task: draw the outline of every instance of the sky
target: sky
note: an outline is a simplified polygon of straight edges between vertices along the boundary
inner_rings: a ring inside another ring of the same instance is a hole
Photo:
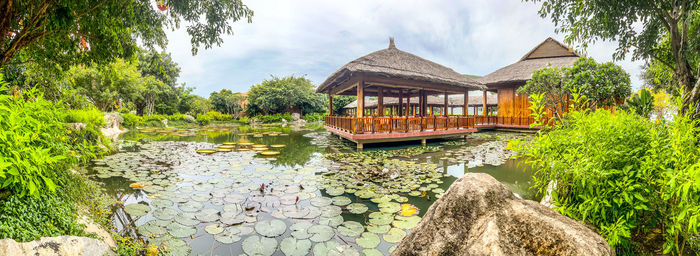
[[[394,37],[397,48],[443,65],[463,74],[484,75],[515,62],[531,49],[549,37],[563,42],[564,34],[555,34],[555,26],[549,19],[538,16],[539,4],[514,0],[474,0],[460,1],[438,0],[423,1],[405,0],[365,0],[343,1],[313,0],[243,0],[246,5],[255,12],[251,23],[240,21],[233,24],[234,35],[225,35],[221,46],[208,49],[200,49],[196,56],[192,56],[190,40],[184,25],[178,30],[168,32],[169,43],[167,49],[182,69],[179,81],[194,89],[195,94],[206,97],[212,92],[227,89],[237,92],[246,92],[251,87],[273,76],[305,76],[317,86],[336,70],[350,61],[388,46],[389,37]],[[617,42],[598,42],[587,47],[586,54],[600,62],[611,61]],[[614,62],[623,67],[631,76],[633,90],[641,86],[640,74],[642,62],[628,59]]]

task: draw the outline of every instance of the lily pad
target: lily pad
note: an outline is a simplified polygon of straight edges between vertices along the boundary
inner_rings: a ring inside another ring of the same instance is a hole
[[[168,233],[174,237],[178,237],[179,238],[184,237],[188,237],[196,233],[196,228],[183,225],[176,222],[173,222],[166,227],[168,231]]]
[[[388,232],[391,228],[391,226],[389,225],[377,225],[371,224],[367,226],[366,227],[367,231],[378,234],[382,234]]]
[[[332,199],[325,197],[315,197],[317,198],[312,198],[310,201],[311,204],[318,207],[328,206],[329,205],[333,202]]]
[[[215,235],[220,233],[224,231],[224,228],[220,226],[217,224],[209,224],[211,225],[207,225],[204,230],[208,233],[212,235]]]
[[[178,208],[183,211],[186,212],[196,212],[203,208],[203,204],[199,202],[193,201],[186,201],[188,202],[180,203],[178,204]]]
[[[342,209],[340,207],[332,205],[328,205],[320,208],[321,214],[321,216],[326,217],[332,217],[340,215],[342,213]]]
[[[324,242],[330,240],[335,234],[335,233],[332,227],[324,225],[315,225],[309,228],[305,231],[311,234],[310,240],[314,242]]]
[[[139,217],[143,216],[147,214],[151,211],[152,208],[146,204],[136,203],[135,204],[131,204],[124,206],[124,211],[128,214],[133,217]]]
[[[360,237],[356,238],[356,243],[361,247],[366,249],[370,249],[375,248],[379,245],[380,241],[380,238],[376,234],[368,232],[363,232]]]
[[[360,214],[365,213],[368,209],[368,208],[365,204],[359,203],[352,203],[347,206],[347,210],[348,209],[350,213],[356,214]]]
[[[383,256],[384,254],[379,251],[380,250],[374,249],[365,249],[361,252],[366,256]]]
[[[344,218],[340,215],[336,215],[338,216],[330,217],[320,217],[318,223],[322,225],[326,225],[334,227],[336,227],[340,225],[344,222]]]
[[[274,220],[265,221],[261,221],[255,224],[255,231],[259,233],[261,235],[268,237],[274,237],[278,236],[282,234],[286,231],[287,227],[286,225],[283,221],[274,219]]]
[[[342,225],[338,227],[338,232],[343,235],[346,236],[350,237],[354,237],[358,236],[364,232],[364,226],[358,222],[352,221],[347,221],[342,224]]]
[[[161,208],[170,207],[174,205],[173,201],[166,199],[158,198],[160,199],[155,199],[152,201],[151,202],[151,206],[155,207],[156,208]]]
[[[170,208],[161,208],[154,210],[152,214],[155,218],[163,220],[170,220],[174,218],[178,213],[177,210]]]
[[[204,222],[211,222],[215,221],[219,219],[219,211],[215,209],[211,208],[208,208],[196,213],[195,217],[199,220],[203,221]]]
[[[309,238],[313,235],[307,232],[307,229],[314,225],[310,222],[304,222],[306,221],[302,222],[299,222],[294,224],[290,226],[291,234],[294,238],[299,239],[307,239]]]
[[[335,205],[340,206],[344,206],[349,204],[352,202],[350,198],[343,196],[337,196],[332,198],[332,203]]]
[[[273,238],[264,237],[258,236],[251,236],[242,241],[241,245],[244,252],[249,255],[258,255],[269,256],[273,254],[277,249],[277,240]]]
[[[399,242],[406,236],[406,232],[404,230],[396,228],[392,228],[390,231],[383,235],[383,239],[387,242],[390,243],[394,243],[394,244]]]
[[[307,239],[299,240],[292,237],[287,237],[280,242],[280,248],[283,253],[288,256],[300,256],[307,255],[311,249],[311,241]]]
[[[224,244],[229,244],[237,242],[241,239],[240,234],[241,236],[241,230],[237,227],[228,227],[221,232],[215,235],[214,234],[214,239]]]
[[[402,229],[411,229],[417,225],[420,221],[421,218],[419,216],[415,216],[407,217],[397,216],[396,220],[393,221],[392,224],[394,227]]]

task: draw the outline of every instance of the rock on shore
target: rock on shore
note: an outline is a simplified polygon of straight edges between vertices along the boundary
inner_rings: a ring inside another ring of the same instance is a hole
[[[445,194],[430,207],[420,222],[400,244],[392,254],[400,256],[409,255],[614,255],[613,251],[604,239],[581,223],[559,214],[553,210],[534,201],[519,199],[506,187],[488,174],[468,173],[453,183]]]
[[[20,255],[65,256],[78,256],[109,255],[113,254],[107,245],[101,241],[93,238],[70,236],[61,236],[57,237],[44,237],[39,240],[23,243],[19,243],[11,239],[4,239],[0,240],[0,255]]]

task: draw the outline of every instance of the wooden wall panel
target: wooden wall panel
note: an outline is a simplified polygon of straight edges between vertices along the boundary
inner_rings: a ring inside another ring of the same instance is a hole
[[[498,116],[513,116],[514,112],[513,103],[514,99],[514,95],[515,89],[513,88],[501,88],[497,90],[498,96]]]

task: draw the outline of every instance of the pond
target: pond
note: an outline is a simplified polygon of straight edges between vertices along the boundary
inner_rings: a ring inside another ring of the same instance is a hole
[[[482,132],[463,138],[430,142],[424,147],[414,144],[394,144],[371,148],[359,153],[353,150],[354,145],[323,130],[296,130],[278,127],[252,128],[248,126],[184,130],[171,129],[133,131],[124,135],[120,152],[95,161],[91,169],[92,177],[104,183],[107,193],[124,203],[114,210],[113,222],[121,234],[139,238],[168,249],[170,255],[387,255],[401,239],[409,233],[432,203],[448,189],[449,185],[466,172],[481,172],[490,174],[523,198],[536,199],[530,188],[530,173],[508,158],[504,140],[524,136],[516,133]]]

